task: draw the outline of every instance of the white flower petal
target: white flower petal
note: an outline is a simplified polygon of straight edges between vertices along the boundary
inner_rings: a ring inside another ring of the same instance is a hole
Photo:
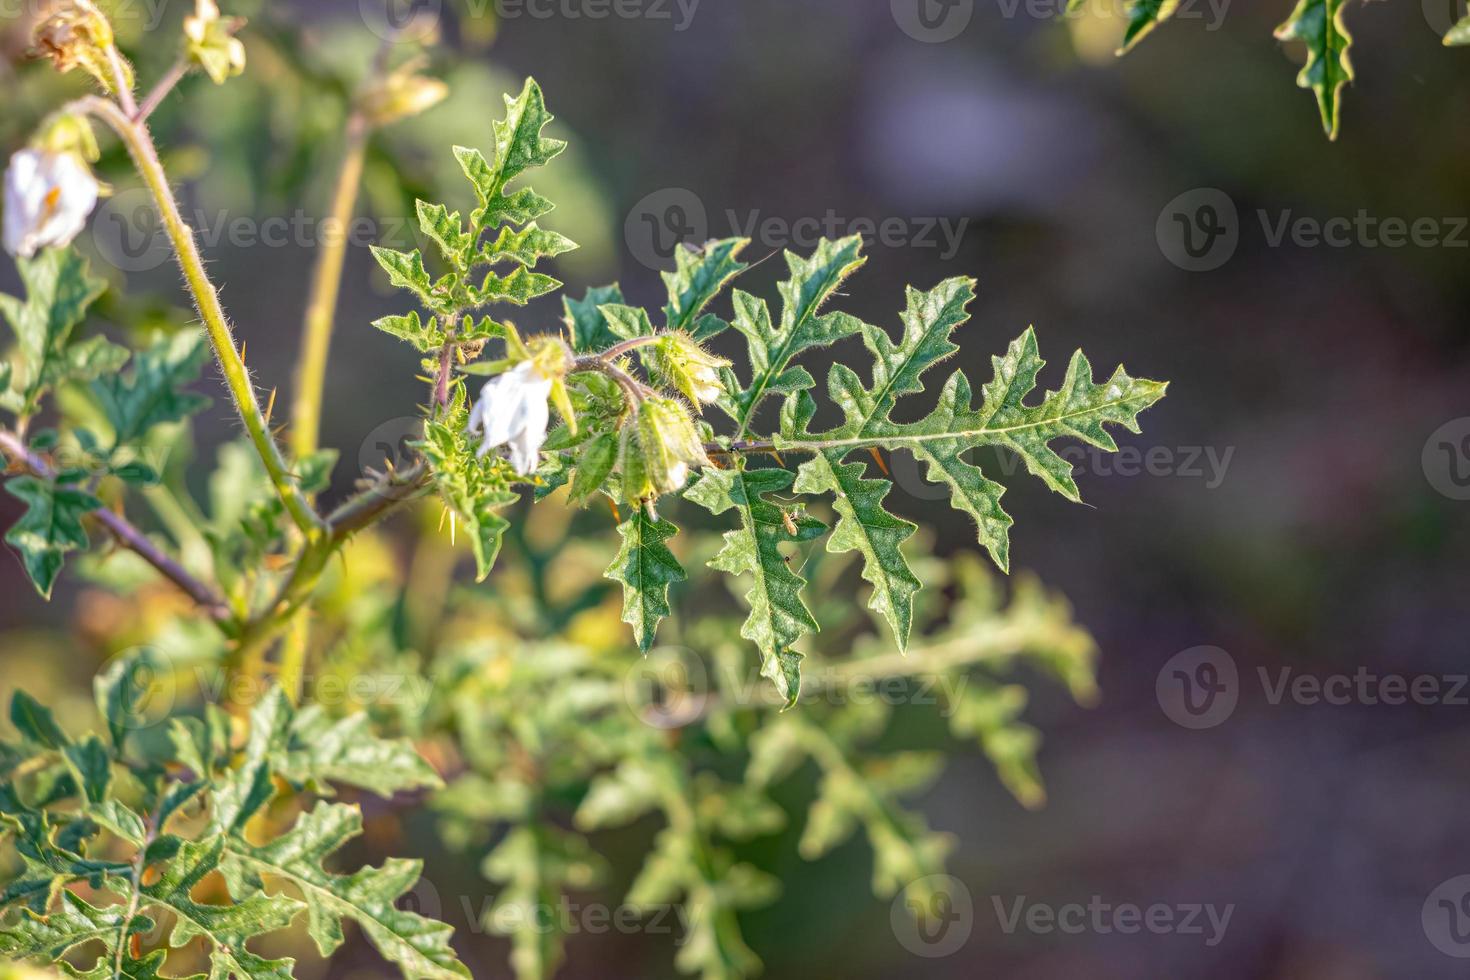
[[[98,200],[100,188],[85,162],[72,153],[55,154],[27,148],[13,155],[5,177],[5,195],[4,244],[7,251],[20,257],[32,257],[40,248],[69,245],[83,229]]]

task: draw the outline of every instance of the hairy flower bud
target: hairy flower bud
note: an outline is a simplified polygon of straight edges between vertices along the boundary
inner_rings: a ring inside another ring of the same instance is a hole
[[[35,47],[42,56],[49,57],[58,71],[65,73],[79,67],[93,76],[106,91],[111,92],[115,89],[114,60],[123,85],[130,89],[133,84],[132,68],[115,49],[112,27],[104,14],[89,0],[55,0],[37,26],[34,37]]]
[[[441,102],[449,93],[448,86],[442,81],[418,73],[426,61],[420,58],[404,64],[365,90],[360,98],[360,106],[372,125],[380,127],[402,119],[421,114]]]
[[[647,398],[638,405],[636,417],[622,429],[620,438],[619,461],[624,499],[629,503],[656,498],[660,495],[682,489],[688,480],[691,466],[704,466],[710,463],[686,406],[675,399]]]
[[[712,354],[686,333],[676,331],[659,336],[645,351],[645,361],[656,380],[681,392],[696,405],[714,402],[723,391],[718,370],[730,366],[730,362]]]
[[[244,18],[223,16],[214,0],[196,0],[196,13],[184,18],[185,50],[190,61],[200,66],[215,84],[222,84],[230,78],[243,72],[246,64],[246,53],[244,45],[235,35],[244,25]]]

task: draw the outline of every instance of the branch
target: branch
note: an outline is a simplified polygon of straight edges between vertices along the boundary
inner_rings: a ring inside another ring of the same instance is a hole
[[[146,125],[135,122],[112,102],[95,96],[81,99],[71,105],[71,110],[91,114],[109,125],[126,144],[142,178],[152,194],[180,266],[209,335],[221,370],[238,412],[276,490],[296,525],[309,536],[322,530],[321,518],[316,514],[292,478],[261,409],[216,290],[205,269],[192,229],[184,222]]]
[[[216,622],[228,622],[232,617],[224,599],[209,586],[195,577],[179,563],[167,555],[122,515],[104,507],[94,511],[91,515],[108,530],[120,545],[136,553],[193,600]],[[14,433],[0,429],[0,446],[15,464],[41,479],[54,480],[56,473],[47,461],[32,452]]]
[[[325,380],[351,222],[361,184],[369,132],[368,119],[360,107],[353,110],[346,126],[343,157],[333,195],[329,219],[330,227],[340,229],[340,234],[329,236],[323,244],[314,269],[309,301],[305,318],[290,437],[292,451],[298,459],[310,455],[318,448]]]

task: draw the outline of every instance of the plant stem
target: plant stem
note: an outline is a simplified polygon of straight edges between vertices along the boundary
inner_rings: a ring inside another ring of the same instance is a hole
[[[138,123],[144,122],[152,115],[167,96],[185,76],[190,68],[188,62],[182,57],[176,61],[145,98],[144,102],[131,114],[134,121]]]
[[[216,622],[226,623],[231,617],[225,600],[209,586],[197,579],[179,563],[166,554],[123,516],[103,506],[91,515],[108,530],[119,544],[136,553],[192,599]],[[42,479],[53,480],[56,474],[47,461],[32,453],[20,438],[12,432],[0,430],[0,447],[13,463]]]
[[[126,144],[138,170],[155,201],[180,266],[213,345],[216,357],[238,412],[276,490],[296,525],[310,537],[320,533],[323,524],[292,478],[262,412],[216,290],[205,269],[192,229],[184,222],[146,124],[133,121],[113,103],[93,96],[77,101],[75,108],[100,118],[110,126]]]
[[[349,235],[348,230],[360,188],[370,127],[362,112],[355,110],[347,122],[344,154],[334,190],[327,226],[341,232],[327,235],[317,259],[303,330],[303,337],[296,387],[290,445],[294,455],[301,459],[318,449],[326,371]]]

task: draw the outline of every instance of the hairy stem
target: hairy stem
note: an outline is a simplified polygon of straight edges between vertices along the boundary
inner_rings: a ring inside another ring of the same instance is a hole
[[[192,229],[184,221],[146,125],[132,120],[113,103],[95,96],[81,99],[74,107],[106,122],[126,144],[138,170],[155,201],[177,259],[210,338],[218,362],[242,422],[290,516],[302,531],[312,536],[320,532],[322,523],[292,478],[262,412],[215,287],[205,269]]]
[[[176,61],[145,98],[143,102],[131,115],[136,124],[148,120],[165,99],[185,76],[189,69],[189,63],[182,57]]]

